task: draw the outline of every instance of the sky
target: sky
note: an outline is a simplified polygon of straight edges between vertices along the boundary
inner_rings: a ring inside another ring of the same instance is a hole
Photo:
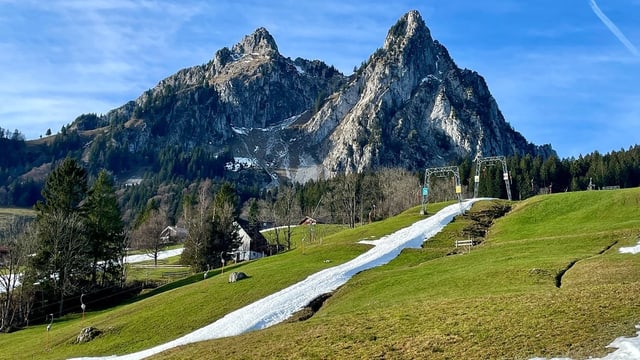
[[[282,0],[263,1],[223,0],[208,1],[132,0],[0,0],[0,127],[12,131],[17,129],[29,139],[39,138],[50,128],[54,133],[83,113],[103,114],[134,99],[163,79],[183,68],[207,63],[220,48],[232,46],[259,27],[265,27],[275,39],[281,54],[293,58],[319,59],[348,75],[382,45],[388,29],[406,12],[416,9],[420,12],[435,39],[443,44],[459,67],[474,70],[484,77],[506,120],[534,144],[551,144],[561,158],[577,157],[596,151],[603,153],[625,149],[640,142],[640,0],[548,0],[526,1],[516,0],[348,1],[340,0],[304,1]]]

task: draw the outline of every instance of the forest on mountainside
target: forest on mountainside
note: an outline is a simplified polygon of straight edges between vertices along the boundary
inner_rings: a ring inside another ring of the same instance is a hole
[[[261,170],[248,168],[232,171],[225,168],[226,163],[233,162],[233,156],[228,152],[214,156],[198,146],[188,151],[168,147],[159,152],[149,166],[138,170],[143,173],[141,186],[126,186],[126,175],[120,165],[127,156],[109,153],[109,148],[104,148],[101,157],[113,160],[102,162],[110,165],[106,170],[113,175],[120,205],[126,222],[131,223],[151,199],[162,200],[170,220],[179,218],[183,196],[205,179],[210,179],[216,184],[233,183],[239,199],[238,207],[252,198],[274,203],[279,190],[268,186],[272,178]],[[576,191],[614,187],[626,188],[640,186],[640,144],[604,154],[597,151],[577,158],[518,156],[506,157],[513,200],[520,200],[541,193]],[[65,157],[82,159],[81,144],[85,140],[77,128],[71,129],[64,128],[48,141],[26,141],[21,133],[0,128],[0,153],[5,154],[0,159],[0,206],[31,207],[42,198],[41,191],[47,174]],[[305,184],[292,184],[301,214],[309,215],[320,210],[328,220],[350,224],[367,220],[372,207],[385,201],[382,193],[387,181],[370,173],[355,175],[340,175],[333,179],[311,181]],[[482,167],[479,196],[507,198],[501,167]],[[472,196],[476,166],[472,159],[460,159],[455,165],[459,165],[463,196]],[[339,210],[327,199],[336,199],[346,191],[351,191],[354,198],[349,206],[350,211]],[[409,196],[416,201],[423,181],[423,169],[412,174],[415,192]],[[85,161],[82,165],[87,169],[89,182],[93,182],[102,168],[97,168],[94,163]],[[127,168],[135,165],[130,158]],[[442,200],[450,195],[440,193]],[[353,185],[344,185],[353,178]]]

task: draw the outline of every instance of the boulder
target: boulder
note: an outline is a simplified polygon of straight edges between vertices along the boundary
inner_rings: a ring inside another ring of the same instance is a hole
[[[245,273],[241,272],[233,272],[229,275],[229,279],[228,281],[229,283],[233,283],[240,280],[248,277]]]
[[[93,327],[87,327],[82,329],[80,333],[77,337],[75,342],[76,344],[85,343],[91,341],[101,334],[102,332],[99,330]]]

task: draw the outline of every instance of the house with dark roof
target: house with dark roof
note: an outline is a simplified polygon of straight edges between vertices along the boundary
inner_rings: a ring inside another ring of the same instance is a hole
[[[315,219],[309,216],[305,216],[302,220],[299,221],[298,225],[314,225],[318,223],[319,222]]]
[[[176,243],[183,242],[187,238],[188,234],[188,230],[184,228],[176,226],[167,226],[160,234],[160,238],[163,243]]]
[[[248,229],[248,223],[241,220],[235,223],[239,226],[238,232],[241,242],[237,249],[231,253],[233,258],[236,262],[251,260],[260,258],[270,254],[271,250],[267,240],[259,231],[254,231],[251,235],[246,229]]]

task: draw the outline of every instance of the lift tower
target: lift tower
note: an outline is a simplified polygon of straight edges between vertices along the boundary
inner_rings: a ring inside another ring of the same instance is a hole
[[[460,204],[462,200],[461,197],[461,185],[459,172],[459,168],[456,166],[447,166],[449,167],[444,167],[428,168],[425,170],[424,183],[422,190],[422,205],[420,214],[422,215],[426,214],[426,205],[428,201],[429,187],[429,180],[432,175],[440,177],[445,177],[449,175],[453,175],[455,183],[455,190]]]
[[[479,186],[481,169],[483,165],[494,165],[498,162],[502,164],[503,172],[503,179],[505,184],[509,202],[512,200],[511,192],[509,175],[505,156],[494,156],[492,157],[476,157],[476,168],[474,180],[474,198],[478,198],[478,188]]]

